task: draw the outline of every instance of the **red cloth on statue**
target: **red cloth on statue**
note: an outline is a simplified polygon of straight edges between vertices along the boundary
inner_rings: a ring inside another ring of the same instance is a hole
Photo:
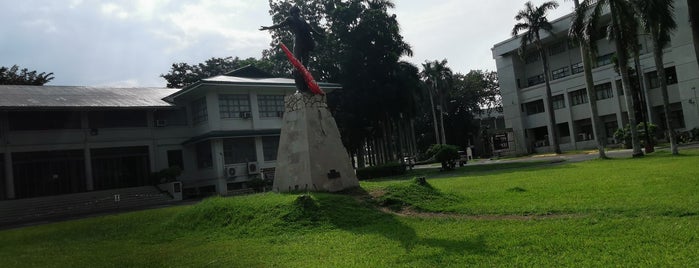
[[[303,65],[292,53],[283,43],[280,43],[281,48],[285,53],[287,57],[292,64],[301,74],[308,87],[313,94],[321,95],[325,95],[325,94],[314,79],[311,74]]]

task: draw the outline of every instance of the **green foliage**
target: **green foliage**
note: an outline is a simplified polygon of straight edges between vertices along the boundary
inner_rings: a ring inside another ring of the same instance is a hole
[[[398,162],[394,162],[381,165],[362,168],[356,169],[356,175],[358,179],[363,180],[373,179],[375,178],[392,176],[401,175],[406,173],[406,166]]]
[[[181,167],[175,166],[171,166],[173,167],[166,168],[156,172],[151,173],[150,177],[153,184],[159,184],[177,181],[177,177],[181,175],[182,171]]]
[[[0,66],[0,85],[35,85],[39,86],[49,82],[54,79],[53,73],[44,73],[46,72],[37,73],[37,71],[30,71],[26,68],[19,69],[21,68],[17,65],[14,65],[8,68],[9,67]]]
[[[427,159],[434,157],[434,159],[442,164],[442,170],[448,170],[455,168],[455,161],[460,158],[458,151],[458,147],[454,145],[434,144],[425,152],[424,157],[429,158]]]
[[[166,80],[168,88],[182,88],[197,82],[202,79],[225,74],[225,73],[250,65],[254,66],[264,71],[271,72],[270,62],[263,60],[258,60],[254,58],[241,59],[237,57],[229,57],[221,58],[213,57],[205,61],[206,62],[191,65],[187,63],[173,63],[170,70],[167,74],[161,74],[160,76]]]
[[[630,128],[629,123],[622,129],[617,129],[614,134],[615,140],[624,146],[624,148],[628,149],[632,148],[632,140]],[[641,139],[642,145],[646,143],[646,135],[645,126],[643,122],[642,122],[637,125],[637,130],[639,135],[639,139]],[[648,131],[652,134],[650,136],[651,142],[655,143],[655,137],[652,133],[655,133],[657,126],[651,123],[648,123]]]

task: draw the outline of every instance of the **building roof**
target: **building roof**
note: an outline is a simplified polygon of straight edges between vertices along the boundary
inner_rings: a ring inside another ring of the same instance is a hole
[[[170,107],[174,105],[162,100],[167,96],[177,91],[179,89],[161,88],[121,88],[99,87],[61,86],[36,86],[14,85],[0,85],[0,108],[10,108],[14,109],[29,108],[106,108],[136,108],[159,107]]]
[[[204,85],[223,85],[245,87],[255,86],[256,87],[267,87],[288,89],[290,91],[295,91],[296,88],[294,79],[286,78],[275,78],[253,66],[248,66],[226,73],[226,74],[203,79],[195,83],[185,87],[181,90],[167,97],[167,100],[173,100],[179,97],[187,94]],[[340,89],[342,85],[334,83],[318,82],[318,84],[324,91],[329,92],[335,89]]]

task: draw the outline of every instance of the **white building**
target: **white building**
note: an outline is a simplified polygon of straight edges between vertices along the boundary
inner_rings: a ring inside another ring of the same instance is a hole
[[[545,90],[542,65],[537,53],[532,50],[523,57],[519,57],[520,37],[515,37],[496,44],[491,50],[496,63],[503,101],[506,128],[514,133],[514,143],[518,154],[553,151],[548,142],[548,115],[544,104]],[[552,93],[561,150],[569,150],[596,148],[588,100],[579,47],[568,41],[567,35],[571,14],[552,21],[554,36],[544,33],[542,37],[549,60]],[[699,109],[697,99],[699,87],[699,70],[694,51],[686,3],[682,1],[676,1],[675,19],[679,25],[672,38],[671,45],[664,49],[664,62],[667,73],[668,86],[674,129],[680,132],[686,131],[699,127]],[[604,124],[604,130],[611,143],[614,130],[628,124],[627,109],[620,82],[621,77],[615,72],[612,57],[615,51],[614,43],[605,38],[596,41],[599,49],[593,74],[599,114]],[[647,35],[639,33],[641,47],[640,65],[643,75],[643,82],[648,89],[645,95],[647,102],[641,105],[644,110],[650,114],[649,121],[661,128],[665,126],[662,107],[662,97],[659,87],[652,51],[652,43]]]
[[[179,178],[185,191],[225,194],[229,191],[246,187],[245,183],[261,171],[274,168],[284,106],[283,97],[296,91],[293,79],[273,78],[253,67],[247,67],[223,75],[205,79],[182,89],[154,88],[109,88],[50,86],[12,86],[0,85],[0,151],[0,200],[17,199],[149,185],[153,184],[149,174],[173,166],[181,167],[183,171]],[[327,91],[339,88],[339,84],[319,83]]]

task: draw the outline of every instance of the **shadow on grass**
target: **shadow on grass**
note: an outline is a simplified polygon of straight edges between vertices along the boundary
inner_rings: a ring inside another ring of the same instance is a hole
[[[340,229],[361,235],[377,234],[400,243],[401,247],[408,252],[419,246],[437,248],[441,249],[442,253],[436,254],[432,257],[441,259],[444,252],[451,254],[468,254],[489,255],[493,253],[486,248],[485,240],[481,234],[466,240],[460,239],[449,239],[426,237],[420,237],[412,226],[405,223],[400,216],[381,211],[367,202],[356,200],[370,197],[363,189],[359,188],[352,190],[351,196],[332,194],[313,194],[319,212],[334,226]],[[420,219],[415,224],[420,224]]]

